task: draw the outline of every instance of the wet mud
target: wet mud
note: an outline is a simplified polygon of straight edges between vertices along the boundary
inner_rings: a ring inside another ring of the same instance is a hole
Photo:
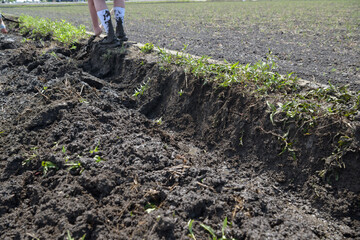
[[[210,235],[200,224],[204,224],[213,228],[217,237],[221,238],[223,221],[226,217],[229,223],[224,232],[227,238],[244,239],[360,239],[359,157],[360,133],[358,122],[352,123],[351,127],[338,119],[325,119],[311,136],[296,135],[296,128],[290,132],[297,144],[297,161],[287,154],[279,155],[282,147],[276,135],[284,131],[271,124],[265,100],[249,94],[239,86],[221,88],[193,77],[177,66],[165,70],[159,66],[156,54],[144,54],[130,42],[121,47],[103,46],[96,41],[79,44],[76,50],[69,50],[49,42],[21,42],[22,35],[0,35],[0,120],[1,124],[0,135],[0,239],[66,239],[68,232],[77,240],[85,234],[85,239],[190,239],[188,224],[193,219],[193,231],[196,239],[209,239]],[[345,133],[351,131],[355,139],[351,150],[344,155],[345,168],[336,170],[336,174],[323,179],[316,173],[324,168],[325,161],[332,153],[340,132]],[[134,91],[143,83],[149,84],[144,94],[134,97]]]

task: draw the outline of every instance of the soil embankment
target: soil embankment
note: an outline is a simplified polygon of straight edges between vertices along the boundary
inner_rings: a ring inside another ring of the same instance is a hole
[[[2,35],[0,43],[0,82],[1,96],[0,163],[1,167],[0,208],[0,239],[65,239],[68,230],[76,240],[85,234],[87,239],[189,239],[188,221],[194,219],[193,229],[196,239],[208,239],[208,234],[199,223],[211,226],[219,238],[225,217],[229,222],[224,235],[238,239],[332,239],[359,238],[359,128],[349,129],[338,119],[328,119],[310,136],[299,136],[293,128],[290,133],[298,143],[298,154],[296,162],[288,154],[278,155],[282,148],[270,119],[265,100],[248,94],[240,86],[221,88],[194,77],[175,66],[164,70],[158,63],[156,54],[142,54],[131,42],[123,48],[101,46],[96,41],[82,44],[72,51],[54,45],[50,42],[33,42],[21,43],[22,37],[17,35]],[[346,168],[323,180],[316,173],[324,167],[322,159],[331,156],[338,133],[355,131],[352,150],[343,155]],[[144,94],[134,97],[134,90],[144,83],[149,84]]]

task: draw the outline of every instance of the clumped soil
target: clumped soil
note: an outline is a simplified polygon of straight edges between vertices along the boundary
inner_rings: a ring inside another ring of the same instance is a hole
[[[183,69],[172,65],[166,70],[158,63],[156,54],[144,54],[130,42],[121,47],[100,45],[96,39],[78,45],[76,50],[69,50],[47,41],[21,43],[22,35],[0,35],[0,99],[1,103],[0,156],[0,239],[66,239],[68,230],[76,240],[85,234],[85,239],[189,239],[188,221],[194,218],[193,229],[196,239],[208,239],[210,235],[201,227],[200,223],[211,226],[219,238],[223,221],[227,217],[229,223],[225,235],[237,239],[360,239],[359,156],[359,122],[351,122],[351,128],[340,119],[325,119],[311,136],[302,136],[292,129],[290,133],[297,143],[297,161],[287,154],[279,155],[283,147],[276,135],[282,130],[271,124],[265,100],[250,94],[240,86],[221,88],[185,73]],[[331,156],[340,133],[350,133],[354,136],[352,151],[345,153],[343,160],[347,168],[338,169],[324,179],[318,177],[317,171],[324,169],[324,159]],[[149,85],[143,96],[133,97],[135,89],[145,82]],[[69,163],[80,163],[81,167],[69,169]],[[54,163],[44,172],[46,163]]]

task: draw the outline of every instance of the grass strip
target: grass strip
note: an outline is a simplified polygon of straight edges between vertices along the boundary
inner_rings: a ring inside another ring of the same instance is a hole
[[[87,37],[85,26],[81,25],[78,27],[73,26],[72,24],[64,20],[57,21],[53,21],[47,18],[34,17],[25,15],[21,15],[19,18],[20,25],[19,23],[20,33],[23,34],[29,34],[31,38],[39,39],[44,38],[51,38],[58,42],[63,44],[66,46],[72,46],[76,43],[81,39]]]

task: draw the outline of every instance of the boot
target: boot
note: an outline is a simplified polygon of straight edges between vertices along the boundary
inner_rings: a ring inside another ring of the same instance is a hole
[[[117,41],[116,37],[115,36],[114,29],[112,24],[111,19],[108,21],[104,23],[107,25],[108,29],[107,36],[103,39],[101,43],[104,44],[111,44]]]
[[[117,21],[116,26],[116,37],[121,41],[127,41],[128,39],[126,35],[123,27],[123,23],[121,18],[120,17]]]

